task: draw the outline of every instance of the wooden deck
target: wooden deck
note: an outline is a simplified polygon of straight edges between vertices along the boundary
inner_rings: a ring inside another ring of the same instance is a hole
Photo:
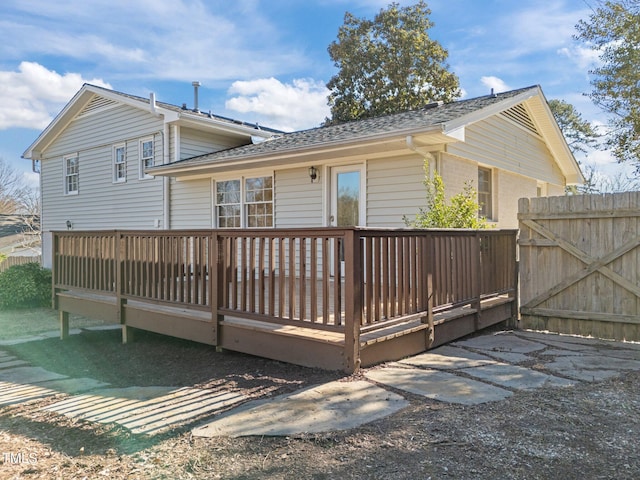
[[[516,231],[441,231],[342,229],[327,228],[286,230],[58,232],[54,233],[53,302],[60,313],[62,338],[68,334],[68,312],[115,322],[123,326],[123,341],[130,341],[136,328],[213,345],[217,347],[313,367],[351,371],[366,366],[415,354],[489,326],[515,317],[517,301]],[[334,252],[345,251],[342,262]]]

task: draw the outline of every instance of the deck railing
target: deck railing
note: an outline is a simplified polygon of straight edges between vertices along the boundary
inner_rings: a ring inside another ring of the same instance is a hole
[[[319,228],[306,229],[125,231],[54,232],[54,290],[79,289],[116,295],[124,301],[129,299],[211,311],[213,316],[222,315],[343,332],[349,335],[374,330],[413,317],[427,318],[435,312],[467,305],[479,307],[481,300],[491,296],[516,294],[517,287],[516,230],[457,231]]]

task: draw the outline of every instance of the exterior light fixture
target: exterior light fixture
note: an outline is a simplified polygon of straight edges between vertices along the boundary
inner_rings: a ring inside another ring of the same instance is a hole
[[[308,171],[312,184],[317,178],[317,173],[318,175],[317,168],[314,166],[310,166]]]
[[[67,220],[66,223],[67,230],[71,230],[73,226],[72,222],[69,220]]]

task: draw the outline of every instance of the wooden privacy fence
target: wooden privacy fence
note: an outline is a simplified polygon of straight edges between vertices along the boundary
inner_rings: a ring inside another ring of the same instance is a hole
[[[25,264],[30,263],[34,263],[41,264],[41,256],[39,255],[37,256],[11,256],[7,257],[3,260],[0,260],[0,273],[6,270],[12,266]]]
[[[79,297],[67,298],[70,291],[100,296],[109,305],[112,298],[118,320],[126,326],[131,318],[140,319],[140,304],[166,315],[171,310],[176,318],[160,331],[217,345],[229,344],[230,335],[224,335],[224,329],[231,330],[232,319],[243,319],[243,327],[265,325],[310,329],[325,339],[337,334],[344,346],[344,366],[348,371],[357,368],[360,354],[360,337],[415,320],[429,333],[425,349],[433,342],[434,314],[464,307],[479,318],[482,300],[500,296],[515,300],[517,290],[516,231],[447,231],[320,228],[316,229],[277,229],[176,231],[121,231],[55,232],[53,260],[54,305],[63,298],[66,305],[76,305]],[[190,334],[187,317],[194,315],[211,323],[205,332],[198,322]],[[140,325],[158,332],[150,316]]]
[[[521,286],[521,323],[523,327],[620,340],[640,341],[640,191],[616,194],[574,196],[528,199],[521,199],[519,203]]]

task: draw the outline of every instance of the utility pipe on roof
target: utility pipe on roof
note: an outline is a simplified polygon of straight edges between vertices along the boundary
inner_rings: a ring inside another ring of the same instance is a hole
[[[161,114],[157,111],[156,106],[156,100],[155,93],[151,91],[150,96],[150,110],[152,114],[160,118]]]

